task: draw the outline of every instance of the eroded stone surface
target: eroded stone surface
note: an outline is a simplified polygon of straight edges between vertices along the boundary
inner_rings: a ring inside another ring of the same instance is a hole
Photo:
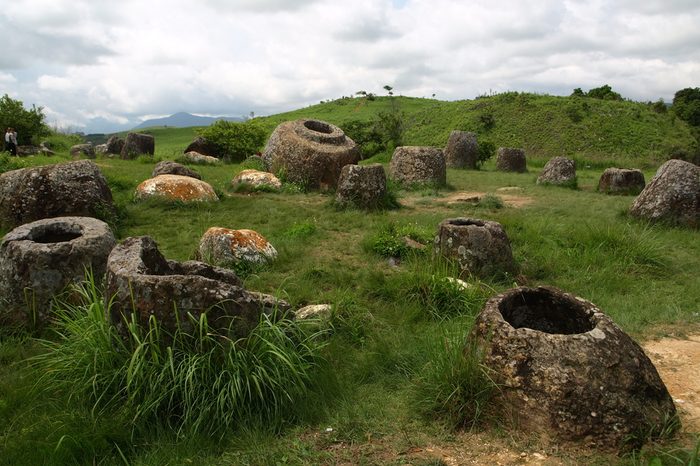
[[[332,305],[328,304],[318,304],[314,305],[309,305],[301,308],[295,311],[294,315],[297,320],[315,319],[326,320],[331,318],[332,312]]]
[[[106,218],[114,214],[112,195],[105,179],[97,165],[87,159],[66,163],[9,171],[0,175],[0,221],[3,227],[10,228],[39,219],[72,215]]]
[[[479,146],[478,145],[476,134],[472,132],[461,131],[453,130],[450,135],[445,150],[446,165],[450,168],[469,168],[473,169],[477,168]]]
[[[51,302],[55,294],[60,293],[70,284],[84,281],[86,269],[91,269],[96,281],[101,281],[104,274],[108,255],[115,244],[115,237],[106,223],[90,217],[58,217],[39,220],[19,226],[6,234],[0,245],[0,322],[10,326],[40,327],[49,320]]]
[[[282,185],[281,181],[272,173],[251,169],[246,169],[237,174],[231,182],[232,187],[235,188],[242,189],[247,186],[254,189],[266,186],[267,187],[277,190],[281,189]]]
[[[601,176],[598,186],[598,190],[607,194],[638,194],[645,188],[645,180],[644,175],[641,170],[635,169],[607,168]]]
[[[133,159],[141,155],[153,155],[155,147],[155,138],[151,135],[140,133],[128,133],[121,150],[120,155],[120,159]]]
[[[574,160],[564,157],[554,157],[547,162],[537,180],[537,184],[568,185],[575,183],[576,179],[576,165]]]
[[[233,271],[196,261],[178,262],[164,259],[152,237],[129,237],[114,248],[108,259],[107,268],[105,300],[113,298],[110,314],[111,321],[123,335],[128,331],[125,324],[133,313],[138,323],[146,327],[152,315],[166,334],[172,335],[178,327],[190,334],[195,328],[193,321],[198,322],[202,314],[206,314],[209,329],[232,338],[245,337],[259,321],[261,314],[289,310],[288,304],[269,295],[245,290],[240,280]]]
[[[116,154],[114,155],[120,154],[124,146],[124,139],[116,135],[111,135],[108,139],[106,143],[107,149],[107,154]]]
[[[360,150],[353,140],[346,136],[340,128],[329,123],[317,120],[304,119],[282,123],[276,128],[269,139],[262,156],[270,171],[275,174],[284,173],[287,181],[300,184],[313,189],[331,189],[336,187],[343,166],[350,164],[356,164],[360,159]]]
[[[155,197],[174,201],[189,202],[218,201],[218,197],[212,187],[207,183],[198,179],[187,176],[175,175],[160,175],[146,180],[137,186],[135,196],[137,200],[142,200],[148,198]]]
[[[220,161],[219,159],[214,157],[205,155],[195,151],[187,151],[183,157],[187,160],[193,163],[197,163],[201,164],[212,165],[218,164]]]
[[[527,171],[526,163],[525,150],[518,148],[510,148],[500,147],[497,151],[496,168],[501,171],[518,172],[522,173]]]
[[[268,263],[277,257],[277,251],[263,236],[253,230],[245,229],[236,230],[219,227],[211,227],[204,234],[200,241],[198,249],[198,258],[212,264],[229,267],[241,262],[246,262],[254,264]]]
[[[441,222],[434,243],[434,249],[435,253],[457,261],[461,271],[465,275],[474,275],[485,278],[516,272],[516,266],[513,258],[509,240],[502,226],[497,222],[485,220],[468,218],[450,218]]]
[[[652,221],[667,221],[671,223],[695,227],[700,227],[700,167],[688,162],[673,159],[663,164],[649,183],[635,200],[630,210],[630,214],[635,217],[642,218]]]
[[[389,174],[391,178],[404,185],[425,184],[430,184],[438,186],[442,186],[446,184],[446,165],[444,153],[441,149],[433,147],[411,146],[402,146],[396,148],[390,161]]]
[[[492,376],[499,387],[496,395],[504,405],[505,412],[521,430],[542,433],[560,440],[583,441],[602,448],[618,448],[632,436],[657,432],[677,414],[672,400],[652,363],[639,346],[592,303],[552,287],[527,288],[522,287],[509,290],[490,299],[479,315],[469,338],[483,351],[484,363],[492,372]]]
[[[218,159],[223,158],[224,154],[223,154],[218,146],[212,143],[206,139],[200,136],[198,136],[185,148],[184,153],[195,152],[202,155]]]
[[[75,157],[84,156],[88,158],[95,158],[96,154],[95,148],[92,144],[88,143],[89,144],[82,144],[74,145],[70,148],[69,152],[71,156]]]
[[[183,165],[176,162],[170,161],[161,161],[156,164],[153,171],[151,176],[154,177],[165,174],[185,176],[191,177],[196,179],[201,180],[201,175],[195,171]]]
[[[340,206],[353,205],[357,207],[371,209],[380,207],[385,198],[387,192],[386,181],[386,176],[382,164],[372,164],[370,165],[346,165],[341,172],[336,193],[336,201]]]

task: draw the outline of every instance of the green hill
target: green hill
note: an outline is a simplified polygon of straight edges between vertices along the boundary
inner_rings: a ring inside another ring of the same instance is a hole
[[[612,101],[583,97],[562,97],[511,92],[488,97],[450,102],[424,98],[394,97],[406,122],[405,145],[419,145],[444,146],[452,129],[477,132],[479,141],[491,141],[497,146],[525,148],[529,161],[541,166],[551,157],[562,155],[573,158],[585,165],[600,166],[617,165],[644,168],[656,167],[671,156],[685,156],[695,153],[697,144],[688,125],[670,112],[656,113],[649,104],[626,101]],[[346,97],[296,110],[255,119],[271,133],[280,122],[302,118],[314,118],[330,122],[342,128],[352,121],[371,121],[391,108],[391,97],[377,97],[373,100]],[[184,128],[154,127],[142,131],[156,136],[156,155],[165,158],[178,155],[196,135],[197,127]]]
[[[405,144],[444,146],[452,129],[476,132],[480,140],[489,140],[498,146],[521,147],[525,149],[530,160],[543,162],[554,156],[564,155],[594,165],[614,164],[644,166],[656,166],[671,155],[691,154],[695,149],[695,141],[687,124],[674,116],[672,112],[656,113],[648,104],[626,101],[611,101],[582,97],[561,97],[511,92],[488,97],[450,102],[423,98],[395,97],[406,117],[407,128]],[[318,118],[340,126],[352,120],[369,120],[375,118],[378,112],[389,110],[390,97],[378,97],[372,101],[365,98],[344,98],[260,119],[271,128],[282,121],[300,118]],[[492,127],[485,124],[490,118]]]

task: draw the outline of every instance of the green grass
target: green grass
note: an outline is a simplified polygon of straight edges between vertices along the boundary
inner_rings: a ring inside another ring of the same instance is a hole
[[[445,279],[455,274],[450,264],[433,259],[432,238],[444,218],[469,217],[501,221],[510,238],[523,283],[554,285],[594,302],[626,331],[641,339],[668,329],[690,332],[700,324],[700,244],[697,231],[633,221],[625,214],[634,196],[607,196],[594,190],[606,163],[657,165],[654,144],[643,151],[624,153],[595,140],[580,156],[577,190],[535,185],[535,178],[548,153],[569,145],[563,132],[558,143],[543,138],[525,174],[496,172],[493,159],[478,171],[447,170],[449,188],[418,191],[395,190],[400,209],[382,211],[338,210],[331,204],[332,195],[288,189],[280,193],[231,193],[228,185],[244,164],[196,167],[202,178],[223,194],[220,201],[195,206],[162,202],[133,202],[133,190],[151,174],[156,160],[131,161],[103,158],[95,159],[107,178],[119,210],[117,238],[150,234],[168,259],[190,260],[204,231],[213,226],[255,229],[278,249],[277,261],[244,277],[247,289],[278,295],[296,307],[321,303],[333,304],[333,315],[319,355],[328,363],[310,378],[324,390],[311,390],[289,407],[270,402],[270,411],[292,409],[268,427],[236,422],[245,413],[229,408],[223,419],[207,408],[196,408],[210,423],[193,413],[185,423],[181,408],[173,410],[164,400],[177,386],[154,360],[142,359],[140,376],[133,379],[141,394],[118,405],[120,382],[108,390],[94,390],[88,382],[98,361],[106,363],[98,387],[125,378],[127,350],[115,354],[105,347],[107,334],[100,324],[98,307],[71,320],[79,327],[40,344],[29,336],[0,334],[0,464],[126,464],[193,464],[385,464],[422,463],[409,452],[437,445],[453,448],[485,448],[454,426],[468,427],[494,441],[503,441],[496,421],[488,410],[489,385],[474,354],[461,352],[473,317],[489,296],[510,287],[514,283],[485,280],[462,292]],[[486,107],[501,102],[506,108],[547,109],[552,115],[550,134],[557,134],[559,111],[573,126],[598,118],[603,128],[606,119],[640,105],[627,102],[591,104],[590,114],[575,124],[565,112],[566,99],[518,94],[463,102],[441,102],[425,99],[401,99],[411,119],[421,114],[427,128],[418,122],[406,135],[411,143],[445,144],[449,128],[468,129]],[[370,118],[388,101],[363,102],[346,99],[268,119],[269,130],[282,118],[317,117],[340,123],[355,118]],[[521,137],[544,123],[521,121],[511,135],[504,126],[513,116],[493,108],[495,123],[488,138],[501,146],[497,136],[502,133],[505,146],[528,142]],[[194,135],[193,129],[151,129],[156,138],[156,159],[181,151]],[[658,135],[666,145],[682,139],[683,125],[651,119],[660,129],[625,138],[633,148]],[[27,359],[32,357],[54,362],[61,384],[39,396],[32,389],[40,378]],[[215,378],[202,377],[192,390],[215,404],[220,401]],[[446,197],[458,191],[486,193],[479,203],[446,204]],[[181,353],[182,366],[222,368],[200,352],[188,359]],[[507,194],[495,190],[506,185],[523,188],[512,194],[530,199],[521,208],[509,207]],[[69,160],[67,154],[21,159],[22,164],[37,165]],[[224,427],[221,441],[202,438],[198,427]],[[410,252],[401,240],[405,235],[428,246],[423,253]],[[516,452],[528,447],[529,438],[508,440]],[[623,463],[627,460],[596,454],[598,464]],[[563,449],[556,454],[575,464],[578,455]],[[113,403],[102,406],[94,397],[105,393]],[[675,454],[687,446],[671,443],[666,450]],[[265,413],[258,400],[249,404],[252,411]],[[386,257],[401,256],[400,265],[390,266]],[[647,121],[642,107],[636,124]],[[133,419],[143,423],[134,431]],[[645,168],[649,180],[654,169]]]

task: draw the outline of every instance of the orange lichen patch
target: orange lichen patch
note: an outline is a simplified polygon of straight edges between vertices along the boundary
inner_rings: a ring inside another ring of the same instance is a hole
[[[241,184],[248,184],[255,187],[266,185],[276,189],[280,189],[282,185],[279,179],[274,175],[272,173],[264,172],[252,169],[247,169],[240,172],[231,182],[234,187]]]
[[[150,197],[160,197],[175,201],[189,202],[198,201],[214,201],[219,199],[211,186],[205,182],[191,177],[166,174],[168,175],[159,175],[153,178],[145,180],[136,189],[136,196],[140,199]]]
[[[198,256],[211,263],[229,266],[240,262],[265,263],[277,257],[277,250],[260,234],[252,230],[243,229],[235,230],[219,227],[211,227],[204,233],[199,245]]]

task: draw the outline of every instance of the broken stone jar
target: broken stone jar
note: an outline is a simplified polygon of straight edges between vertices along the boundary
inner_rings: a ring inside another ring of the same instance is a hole
[[[551,287],[519,288],[509,290],[490,299],[479,314],[469,338],[481,349],[485,364],[499,388],[497,392],[507,417],[517,428],[566,441],[582,441],[601,448],[619,448],[630,442],[639,443],[668,429],[677,419],[673,401],[652,363],[639,346],[593,303]]]
[[[487,278],[515,272],[516,266],[513,258],[509,240],[501,224],[493,221],[459,217],[444,220],[440,224],[434,242],[434,252],[449,259],[456,260],[458,264],[462,275],[475,275],[483,278]]]

